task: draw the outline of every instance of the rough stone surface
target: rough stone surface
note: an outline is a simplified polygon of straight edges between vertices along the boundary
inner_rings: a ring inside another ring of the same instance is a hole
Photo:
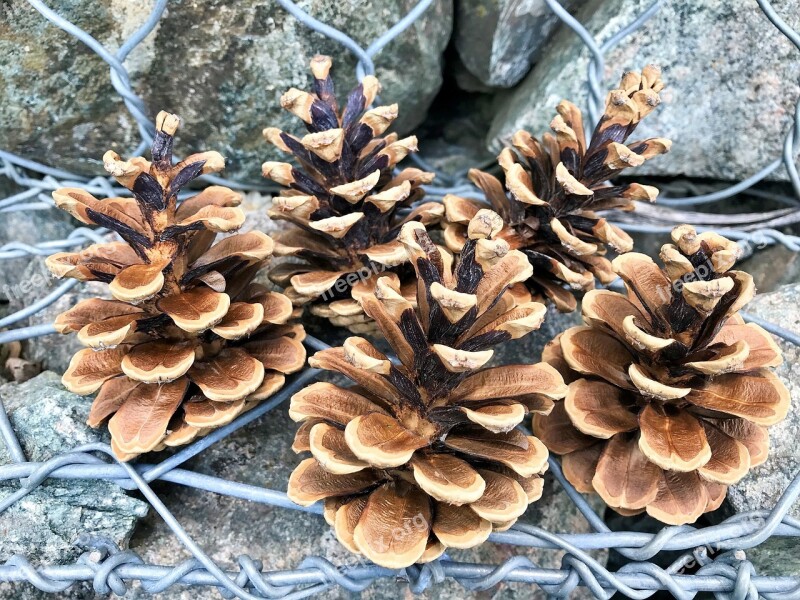
[[[102,481],[54,480],[46,482],[0,515],[0,564],[15,554],[22,554],[34,564],[73,562],[84,551],[72,544],[80,533],[87,533],[109,537],[122,547],[126,546],[137,520],[147,513],[147,504],[129,496],[115,484]],[[108,440],[105,432],[91,429],[85,424],[90,404],[88,400],[65,390],[54,373],[46,372],[23,384],[7,384],[0,386],[0,397],[27,458],[32,461],[43,461],[81,444]],[[5,586],[0,589],[0,598],[28,598],[28,586]],[[18,490],[18,483],[2,482],[0,486],[0,500]],[[0,450],[0,465],[10,463],[10,456],[4,445]]]
[[[53,600],[57,598],[59,600],[106,600],[110,596],[97,594],[93,591],[91,582],[83,582],[73,585],[63,592],[56,595],[42,591],[29,584],[5,583],[0,583],[0,600]]]
[[[244,553],[261,560],[267,569],[295,569],[308,554],[322,556],[338,565],[353,565],[354,558],[341,546],[321,516],[234,499],[175,486],[156,485],[156,489],[192,537],[219,563],[234,569],[236,556]],[[191,461],[188,466],[195,471],[283,491],[289,475],[300,459],[290,448],[295,424],[289,419],[284,407],[279,407],[259,420],[213,446]],[[557,484],[548,476],[543,499],[531,506],[522,520],[556,532],[588,532],[588,525]],[[157,515],[150,515],[135,532],[130,546],[146,560],[162,564],[175,564],[189,556]],[[463,561],[497,563],[517,554],[523,554],[541,566],[556,568],[560,565],[560,552],[528,549],[487,543],[478,549],[451,552],[450,557]],[[446,599],[474,598],[502,600],[544,598],[542,593],[524,584],[501,585],[486,592],[471,594],[451,580],[428,590],[422,597]],[[382,580],[364,591],[362,597],[368,600],[410,598],[406,583],[391,580]],[[215,590],[175,588],[160,596],[165,600],[217,598]],[[350,594],[333,589],[319,596],[323,598],[350,598]],[[145,593],[137,588],[129,597],[144,600]],[[607,553],[599,552],[595,555],[603,562]],[[578,597],[589,598],[582,591]]]
[[[153,115],[161,108],[178,113],[187,123],[176,147],[180,153],[215,148],[228,158],[227,176],[240,179],[260,180],[260,165],[273,152],[260,136],[266,125],[297,128],[296,120],[279,107],[279,96],[290,87],[304,87],[309,83],[308,62],[315,53],[328,53],[335,58],[334,78],[347,91],[355,84],[353,56],[343,46],[309,30],[273,1],[245,0],[240,2],[183,0],[171,3],[158,27],[132,53],[127,62],[135,90],[142,96]],[[108,66],[77,40],[50,24],[24,0],[13,0],[0,6],[0,53],[6,58],[0,68],[0,137],[3,147],[54,166],[91,174],[102,173],[101,156],[109,147],[126,156],[136,145],[139,136],[134,122],[110,84]],[[383,87],[382,101],[401,103],[398,131],[406,132],[420,122],[441,84],[442,54],[451,32],[452,6],[448,0],[437,0],[424,15],[374,58]],[[413,0],[390,0],[376,4],[367,0],[302,0],[296,4],[317,19],[345,31],[364,48],[397,22],[417,3]],[[92,34],[114,51],[146,20],[155,0],[133,3],[116,0],[77,3],[60,0],[49,4],[56,12]]]
[[[485,85],[505,88],[512,87],[522,79],[541,55],[546,42],[560,21],[543,0],[457,0],[454,42],[460,58],[467,70]],[[569,10],[577,2],[570,0],[561,3]]]
[[[672,153],[649,162],[636,172],[741,180],[780,156],[783,143],[800,90],[797,80],[797,51],[768,21],[755,3],[744,0],[697,0],[693,2],[664,2],[659,12],[606,56],[605,87],[615,86],[624,70],[639,69],[649,63],[661,64],[667,88],[662,94],[662,105],[646,119],[636,137],[664,136],[674,141]],[[502,140],[521,128],[538,135],[548,130],[558,102],[565,97],[585,107],[588,52],[573,32],[564,27],[556,34],[540,60],[513,93],[503,101],[486,140],[495,151]],[[593,0],[583,5],[576,16],[601,43],[632,21],[653,3],[648,0]],[[773,3],[776,10],[794,28],[800,27],[800,1],[784,0]]]
[[[781,245],[776,245],[756,250],[748,260],[742,263],[742,268],[753,274],[756,290],[765,292],[774,290],[782,285],[800,282],[800,254],[792,251]]]
[[[776,337],[784,353],[784,363],[776,371],[791,393],[792,403],[788,416],[784,421],[770,428],[770,454],[766,462],[753,470],[738,484],[729,488],[727,504],[730,510],[736,513],[760,509],[771,510],[785,489],[800,472],[800,449],[797,443],[797,438],[800,431],[800,348]],[[777,324],[800,335],[800,313],[797,309],[800,299],[800,283],[783,287],[774,292],[759,295],[744,309],[749,313]],[[787,538],[770,540],[758,548],[747,551],[747,555],[755,564],[760,575],[800,575],[800,541]],[[800,516],[800,501],[796,501],[788,514],[796,518]]]

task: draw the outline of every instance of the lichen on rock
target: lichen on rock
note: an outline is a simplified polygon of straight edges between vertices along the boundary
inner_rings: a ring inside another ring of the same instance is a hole
[[[126,547],[138,519],[147,515],[147,504],[126,494],[120,487],[110,481],[55,479],[46,481],[0,515],[0,564],[15,554],[21,554],[34,564],[64,564],[74,561],[85,550],[74,545],[78,536],[83,533],[106,536],[122,547]],[[90,428],[85,424],[91,404],[88,400],[64,390],[56,373],[46,372],[23,384],[8,383],[0,386],[0,398],[27,459],[32,462],[43,462],[82,444],[108,441],[107,433]],[[1,481],[0,486],[0,501],[18,490],[19,486],[17,481]],[[0,465],[11,463],[11,458],[5,446],[0,443]]]

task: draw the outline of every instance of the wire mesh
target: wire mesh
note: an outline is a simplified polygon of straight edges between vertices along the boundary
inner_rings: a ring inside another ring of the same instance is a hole
[[[203,474],[181,467],[191,458],[270,411],[319,374],[309,368],[295,375],[275,397],[157,464],[117,462],[108,444],[86,444],[42,463],[28,461],[0,402],[0,435],[10,455],[12,464],[0,466],[0,481],[19,481],[19,488],[0,503],[0,514],[49,479],[110,480],[126,490],[139,490],[193,557],[173,566],[147,564],[131,550],[121,550],[106,538],[84,535],[75,542],[86,550],[73,565],[33,565],[23,556],[14,556],[0,567],[0,581],[27,582],[46,592],[60,592],[77,582],[91,582],[96,593],[123,595],[134,580],[150,593],[159,593],[176,584],[216,587],[225,598],[304,598],[336,586],[358,593],[379,578],[402,577],[416,594],[449,577],[472,591],[488,589],[503,581],[536,584],[552,597],[566,597],[578,586],[586,586],[597,598],[608,598],[618,591],[632,598],[645,598],[662,589],[683,600],[705,591],[730,599],[765,597],[771,600],[800,599],[800,577],[761,577],[743,552],[773,537],[800,538],[800,521],[787,513],[800,496],[799,473],[772,510],[740,513],[715,526],[698,529],[691,526],[666,527],[658,533],[612,532],[581,495],[565,480],[558,462],[550,458],[550,467],[561,486],[590,525],[594,533],[554,533],[529,525],[517,524],[509,531],[491,534],[491,542],[566,551],[559,569],[542,568],[520,555],[497,565],[459,563],[445,556],[429,564],[393,571],[369,564],[341,568],[318,556],[307,557],[295,570],[276,571],[243,553],[237,559],[238,570],[225,571],[193,540],[149,485],[156,480],[294,510],[321,513],[321,506],[298,507],[283,492]],[[800,250],[800,238],[775,229],[798,221],[800,181],[793,158],[800,133],[800,106],[798,102],[793,125],[787,133],[782,156],[739,184],[708,193],[662,199],[660,212],[619,224],[629,231],[667,233],[675,220],[686,220],[679,207],[717,202],[742,192],[784,166],[796,197],[777,197],[790,208],[742,227],[715,227],[728,237],[757,245],[781,244],[794,251]],[[81,187],[101,197],[129,194],[110,178],[77,175],[0,150],[0,173],[24,190],[0,200],[0,213],[52,209],[49,192],[59,187]],[[152,141],[153,131],[146,104],[134,91],[124,63],[131,51],[153,30],[166,8],[167,0],[157,0],[146,22],[113,54],[89,34],[60,16],[40,0],[27,0],[45,18],[88,46],[109,65],[111,83],[138,124],[141,141],[134,154],[140,154]],[[587,73],[588,113],[595,123],[603,101],[602,78],[605,54],[659,11],[661,0],[656,1],[630,24],[600,43],[555,0],[544,0],[557,17],[580,37],[591,55]],[[433,0],[420,0],[405,17],[365,48],[341,31],[313,18],[289,0],[278,0],[280,6],[308,27],[344,45],[357,59],[357,78],[374,73],[374,57],[425,12]],[[45,255],[103,240],[106,230],[77,228],[67,238],[30,244],[13,242],[0,247],[0,261]],[[30,306],[0,319],[0,329],[15,325],[57,301],[76,284],[71,280]],[[438,177],[443,183],[425,190],[434,198],[450,193],[480,198],[463,173]],[[632,562],[612,573],[587,553],[599,548],[614,549]],[[800,51],[800,36],[783,21],[767,0],[756,0],[766,16]],[[37,325],[0,332],[1,343],[54,333],[51,325]],[[800,344],[800,336],[749,315],[745,316],[793,344]],[[665,569],[650,561],[663,551],[680,552],[679,558]],[[208,176],[206,180],[238,189],[271,190],[270,186],[247,185]],[[310,336],[305,343],[316,351],[326,346]],[[682,572],[689,563],[700,565],[693,575]],[[425,170],[434,170],[421,158],[414,158]]]

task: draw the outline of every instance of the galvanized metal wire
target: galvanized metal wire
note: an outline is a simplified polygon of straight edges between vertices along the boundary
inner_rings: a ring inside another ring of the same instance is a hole
[[[293,376],[281,392],[231,423],[180,450],[159,464],[120,463],[106,444],[83,445],[42,463],[28,461],[0,402],[0,436],[13,462],[0,467],[0,480],[19,487],[0,503],[0,514],[49,479],[107,480],[142,494],[193,557],[177,565],[148,565],[134,552],[118,548],[108,539],[83,535],[76,543],[87,550],[73,565],[33,565],[23,556],[14,556],[0,567],[0,581],[27,582],[44,591],[57,593],[78,582],[91,582],[96,593],[122,595],[135,580],[149,593],[160,593],[175,584],[216,587],[225,598],[305,598],[335,586],[357,593],[379,578],[402,577],[416,594],[450,577],[470,591],[486,590],[503,581],[536,584],[552,597],[566,597],[578,586],[586,586],[597,598],[608,598],[618,591],[631,598],[645,598],[662,589],[681,600],[691,598],[701,591],[713,592],[719,598],[741,599],[762,596],[770,600],[800,599],[800,577],[760,577],[744,552],[772,537],[800,538],[800,521],[788,514],[800,495],[800,473],[771,510],[741,513],[711,528],[667,527],[656,534],[610,531],[603,520],[565,479],[556,460],[549,460],[554,476],[592,528],[592,533],[551,532],[522,523],[489,539],[496,543],[565,551],[560,569],[542,568],[521,555],[497,565],[466,564],[450,560],[447,555],[432,563],[396,572],[369,564],[343,567],[311,555],[294,569],[278,571],[244,554],[235,559],[239,569],[224,571],[190,536],[149,485],[157,480],[279,507],[321,514],[321,506],[298,507],[283,492],[195,472],[183,466],[189,459],[277,407],[319,373],[309,368]],[[110,178],[81,176],[0,150],[0,173],[24,190],[0,200],[0,213],[52,209],[49,192],[61,186],[80,187],[102,197],[128,194]],[[139,127],[141,141],[133,153],[140,154],[152,140],[153,130],[146,103],[134,92],[124,63],[129,53],[156,27],[168,0],[157,0],[147,21],[114,53],[88,34],[56,13],[40,0],[27,0],[45,18],[88,46],[109,65],[111,82]],[[603,102],[602,79],[605,54],[659,10],[660,0],[610,38],[600,43],[555,0],[545,0],[554,13],[581,38],[591,55],[587,73],[589,117],[595,122]],[[365,48],[344,33],[313,18],[289,0],[278,0],[279,4],[302,23],[347,47],[357,59],[357,77],[375,72],[375,59],[381,50],[421,16],[433,0],[421,0],[405,17]],[[783,155],[740,184],[710,193],[663,199],[662,204],[677,207],[715,202],[742,192],[784,165],[797,197],[782,200],[793,207],[800,201],[800,180],[792,159],[800,133],[800,103],[786,138]],[[13,242],[0,247],[0,261],[41,256],[103,240],[108,231],[81,227],[66,238],[30,244]],[[782,244],[795,251],[800,250],[800,238],[777,230],[794,211],[794,207],[744,228],[723,228],[724,235],[755,245]],[[0,329],[16,325],[58,300],[76,284],[71,281],[61,285],[39,301],[1,319]],[[481,197],[461,173],[440,176],[441,183],[426,190],[434,198],[450,193]],[[662,233],[670,230],[672,219],[682,215],[661,213],[639,221],[619,224],[628,230]],[[633,562],[612,573],[588,553],[598,549],[614,549]],[[0,332],[0,343],[54,333],[47,323]],[[767,0],[757,0],[767,18],[800,49],[800,36],[786,25]],[[752,316],[745,316],[792,343],[800,345],[800,336]],[[665,550],[681,554],[667,569],[657,566],[652,560]],[[207,178],[238,189],[271,191],[271,187]],[[306,343],[314,351],[326,346],[310,337]],[[419,166],[432,170],[423,158],[414,157]],[[685,570],[690,564],[700,565],[693,574]]]

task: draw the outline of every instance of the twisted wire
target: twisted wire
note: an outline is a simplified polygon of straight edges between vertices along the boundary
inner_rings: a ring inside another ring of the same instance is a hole
[[[292,377],[275,396],[227,425],[185,447],[157,465],[118,462],[106,443],[85,444],[42,463],[28,461],[0,401],[0,437],[9,451],[12,463],[0,466],[0,480],[20,487],[0,503],[0,514],[49,479],[109,480],[128,490],[139,490],[193,557],[173,566],[147,564],[135,552],[118,548],[110,539],[82,534],[75,543],[86,550],[72,565],[33,566],[24,556],[14,556],[0,567],[0,581],[25,581],[46,592],[57,593],[80,581],[91,582],[95,593],[123,595],[135,580],[149,593],[160,593],[177,584],[217,587],[224,598],[306,598],[336,586],[357,594],[380,578],[403,578],[417,594],[450,577],[469,590],[486,590],[503,581],[536,584],[552,598],[567,598],[579,585],[588,588],[597,598],[610,598],[615,592],[642,599],[664,589],[680,600],[691,599],[701,590],[736,600],[761,596],[771,600],[800,600],[800,577],[759,577],[744,551],[772,537],[800,538],[800,521],[787,514],[800,495],[799,473],[772,509],[738,514],[711,528],[667,527],[655,534],[611,531],[580,493],[565,480],[558,461],[550,457],[551,472],[594,531],[582,534],[550,532],[530,525],[518,524],[506,532],[492,533],[491,542],[564,551],[560,568],[541,568],[525,556],[514,556],[495,566],[451,561],[447,555],[431,563],[394,572],[368,563],[342,567],[318,556],[309,556],[294,570],[274,571],[245,554],[236,557],[236,570],[222,569],[188,534],[149,486],[157,480],[280,507],[320,514],[322,506],[298,507],[283,492],[195,472],[182,466],[189,459],[275,408],[319,373],[308,368]],[[130,194],[109,178],[76,175],[0,150],[0,173],[24,190],[0,200],[0,212],[48,210],[54,205],[47,192],[64,186],[79,187],[102,197]],[[166,6],[166,0],[157,0],[146,22],[113,54],[92,36],[61,17],[40,0],[28,0],[43,16],[87,45],[108,64],[112,84],[138,125],[142,141],[134,154],[140,154],[152,140],[152,125],[144,102],[134,91],[124,62],[128,55],[156,26]],[[662,5],[660,0],[601,44],[555,0],[545,0],[550,9],[579,36],[591,54],[587,70],[589,117],[596,122],[603,100],[601,81],[605,54],[654,15]],[[340,31],[311,17],[289,0],[278,0],[279,4],[303,24],[343,44],[357,57],[357,78],[375,72],[374,57],[431,6],[433,0],[420,0],[401,20],[365,48]],[[800,131],[800,103],[793,124],[784,141],[783,156],[743,182],[722,190],[689,198],[669,198],[663,203],[673,206],[714,202],[745,190],[784,164],[798,198],[800,183],[792,157]],[[103,240],[106,230],[80,227],[65,239],[29,244],[14,242],[0,246],[0,260],[46,255]],[[758,246],[778,244],[800,251],[800,238],[767,227],[750,231],[729,228],[722,234]],[[444,185],[427,186],[428,195],[437,199],[449,193],[481,198],[462,173],[441,177]],[[0,320],[0,328],[16,324],[55,302],[75,284],[68,281],[34,304]],[[587,553],[604,548],[616,550],[633,561],[613,573]],[[0,333],[0,343],[54,333],[51,325],[36,325]],[[767,0],[757,0],[767,18],[800,49],[800,37],[777,15]],[[747,314],[746,318],[793,343],[800,344],[800,336]],[[683,553],[667,569],[648,562],[664,550]],[[205,179],[239,189],[273,190],[270,186],[239,184],[214,177]],[[625,229],[663,233],[667,228],[651,224],[620,223]],[[326,346],[310,336],[305,343],[316,351]],[[413,158],[423,169],[433,170],[422,157]],[[701,565],[694,575],[685,571],[692,564]],[[722,552],[711,558],[707,549]]]

